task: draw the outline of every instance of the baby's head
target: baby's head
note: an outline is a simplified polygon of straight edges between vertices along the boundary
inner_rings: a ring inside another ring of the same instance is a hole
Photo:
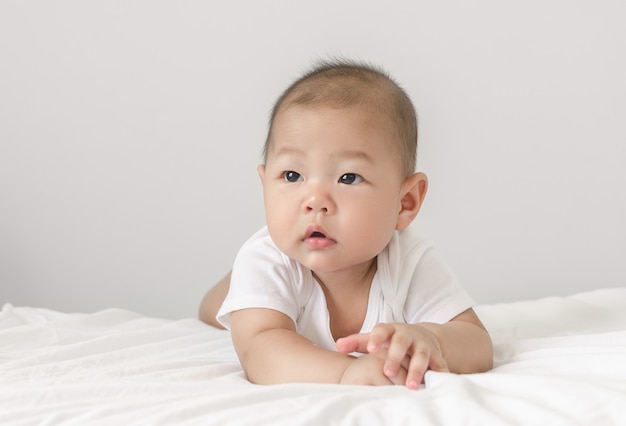
[[[390,148],[398,157],[404,178],[414,173],[416,159],[417,137],[417,125],[416,112],[410,99],[403,89],[389,76],[381,70],[369,65],[344,61],[334,61],[332,62],[323,62],[304,75],[285,90],[276,103],[271,115],[269,129],[263,152],[265,160],[271,147],[274,123],[281,113],[295,106],[310,108],[329,107],[339,109],[359,109],[366,113],[378,116],[383,115],[390,121],[393,133],[389,139]]]
[[[372,67],[349,63],[324,63],[291,85],[279,99],[274,109],[265,149],[265,163],[258,168],[263,187],[267,224],[271,238],[283,253],[315,272],[320,279],[322,273],[351,272],[357,275],[371,271],[372,260],[386,247],[396,231],[404,230],[417,215],[427,188],[427,177],[422,173],[414,173],[417,138],[415,111],[407,95],[387,75]]]

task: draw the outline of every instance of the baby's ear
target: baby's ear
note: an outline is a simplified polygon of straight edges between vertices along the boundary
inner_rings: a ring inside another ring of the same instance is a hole
[[[428,182],[427,176],[424,173],[418,172],[407,178],[402,186],[401,199],[401,208],[398,214],[398,218],[396,226],[396,230],[402,230],[408,227],[413,220],[417,215],[419,211],[427,192]]]
[[[261,180],[261,182],[263,182],[265,174],[265,164],[260,164],[257,168],[258,173]]]

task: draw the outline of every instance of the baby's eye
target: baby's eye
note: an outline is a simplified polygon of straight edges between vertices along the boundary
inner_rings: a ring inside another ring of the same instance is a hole
[[[285,171],[283,174],[283,179],[288,182],[297,182],[302,180],[302,176],[297,172],[293,171]]]
[[[364,179],[359,175],[354,173],[346,173],[340,177],[339,182],[344,184],[351,185],[357,184],[363,182]]]

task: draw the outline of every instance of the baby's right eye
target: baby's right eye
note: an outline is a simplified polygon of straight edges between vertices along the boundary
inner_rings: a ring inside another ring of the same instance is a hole
[[[294,183],[302,180],[302,176],[297,172],[293,171],[286,171],[283,173],[283,177],[285,181]]]

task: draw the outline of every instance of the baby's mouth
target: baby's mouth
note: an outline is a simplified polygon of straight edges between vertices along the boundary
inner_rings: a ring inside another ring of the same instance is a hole
[[[316,238],[328,238],[327,234],[325,229],[318,225],[311,225],[307,227],[304,237],[305,239]]]
[[[330,247],[337,243],[336,241],[328,236],[325,230],[319,226],[315,225],[311,225],[307,230],[305,234],[304,243],[314,250],[321,249],[325,249]]]

